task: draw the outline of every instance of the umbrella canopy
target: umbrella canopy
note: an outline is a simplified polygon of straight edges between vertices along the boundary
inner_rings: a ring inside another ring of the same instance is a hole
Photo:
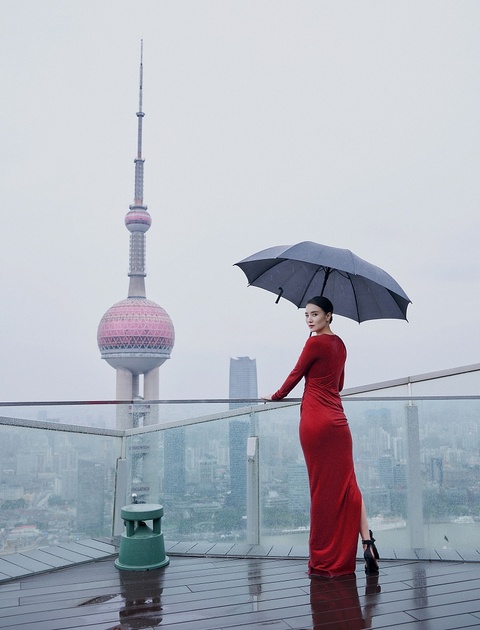
[[[387,273],[380,268],[358,257],[349,250],[327,246],[309,241],[305,241],[292,246],[276,246],[261,251],[235,264],[244,272],[250,285],[265,289],[277,295],[277,303],[281,296],[300,308],[305,306],[310,298],[316,295],[323,295],[331,300],[334,306],[334,312],[359,322],[382,318],[405,319],[408,305],[411,301],[395,280]]]

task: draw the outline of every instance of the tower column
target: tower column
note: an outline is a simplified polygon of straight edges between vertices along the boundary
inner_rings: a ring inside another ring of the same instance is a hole
[[[116,370],[116,400],[126,400],[130,401],[133,397],[133,393],[132,380],[133,376],[130,371],[119,366]]]
[[[128,401],[132,400],[132,374],[129,370],[122,368],[116,368],[116,399]],[[130,405],[127,403],[123,404],[118,404],[116,407],[116,428],[120,430],[131,428],[132,424],[131,414],[129,409]]]
[[[131,392],[131,399],[133,400],[139,398],[140,394],[140,378],[138,374],[132,374],[131,383],[132,381]]]
[[[158,367],[148,371],[144,375],[144,400],[159,400],[159,369]],[[145,424],[148,425],[158,424],[159,418],[159,412],[158,405],[151,405],[149,411],[145,417]]]

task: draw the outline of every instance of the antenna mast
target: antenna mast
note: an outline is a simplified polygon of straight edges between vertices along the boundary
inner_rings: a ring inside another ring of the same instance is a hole
[[[134,206],[143,206],[143,194],[144,172],[144,160],[142,157],[142,124],[144,115],[143,110],[143,40],[141,40],[140,80],[139,87],[139,109],[137,113],[138,123],[137,154],[137,156],[134,161],[135,163],[135,183]]]

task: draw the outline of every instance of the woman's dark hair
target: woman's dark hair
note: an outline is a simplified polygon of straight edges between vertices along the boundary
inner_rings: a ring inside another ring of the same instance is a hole
[[[333,319],[333,305],[331,301],[327,298],[323,296],[314,296],[307,301],[307,304],[313,304],[319,307],[326,313],[331,313],[332,315],[330,321],[334,320]]]

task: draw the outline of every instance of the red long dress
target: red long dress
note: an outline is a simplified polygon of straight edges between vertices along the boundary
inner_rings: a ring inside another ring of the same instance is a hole
[[[300,412],[299,434],[308,472],[311,500],[309,550],[310,548],[309,573],[323,575],[330,577],[354,573],[360,523],[362,498],[357,483],[354,470],[351,434],[341,401],[339,393],[343,387],[346,349],[342,340],[337,335],[321,334],[309,338],[296,365],[280,389],[272,396],[272,400],[282,400],[305,376],[305,385]]]

